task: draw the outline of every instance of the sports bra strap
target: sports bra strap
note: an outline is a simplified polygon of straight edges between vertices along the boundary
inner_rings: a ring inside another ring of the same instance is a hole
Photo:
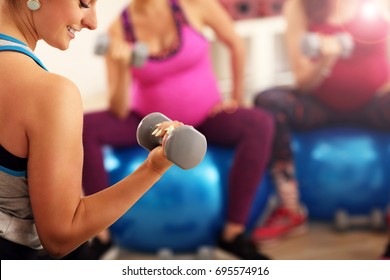
[[[47,69],[43,64],[28,46],[22,42],[14,38],[7,35],[3,34],[0,33],[0,51],[13,51],[22,53],[30,57],[40,66],[45,70],[47,71]]]
[[[127,40],[130,42],[134,42],[136,41],[136,37],[135,37],[131,15],[128,11],[128,8],[126,8],[122,11],[121,16],[122,24],[125,31],[125,35]],[[189,23],[188,22],[185,15],[182,10],[177,0],[170,0],[170,5],[172,9],[175,21],[177,25],[185,24]]]

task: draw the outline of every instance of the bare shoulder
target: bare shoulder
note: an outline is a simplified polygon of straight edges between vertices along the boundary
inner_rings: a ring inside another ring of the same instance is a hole
[[[108,33],[111,35],[109,36],[113,36],[117,38],[124,37],[124,32],[121,18],[119,16],[113,20],[109,26],[108,31]]]
[[[288,24],[288,29],[291,30],[300,30],[306,28],[307,23],[307,19],[304,8],[302,0],[287,0],[284,5],[283,8],[283,15],[286,20]]]
[[[203,14],[207,15],[209,13],[213,14],[212,13],[213,9],[215,9],[215,7],[220,5],[218,1],[219,0],[179,0],[180,4],[184,9],[190,13]]]
[[[39,135],[44,135],[43,131],[53,130],[53,127],[63,127],[68,124],[79,130],[82,123],[83,114],[81,96],[76,85],[68,79],[42,69],[37,63],[27,56],[14,52],[3,52],[1,59],[0,76],[0,107],[1,111],[0,118],[0,123],[4,124],[1,131],[6,135],[2,139],[12,151],[21,156],[25,156],[28,152],[28,143],[31,143],[32,137],[37,140]]]
[[[117,38],[125,38],[125,32],[123,24],[122,15],[122,13],[126,8],[129,13],[130,9],[131,3],[121,9],[120,11],[117,15],[110,23],[107,30],[108,34],[110,34],[110,36]]]
[[[180,3],[183,5],[197,9],[203,10],[216,5],[219,5],[219,1],[217,0],[180,0]]]
[[[66,113],[77,114],[82,111],[82,102],[80,93],[78,88],[73,82],[66,78],[62,76],[52,73],[47,72],[42,74],[40,81],[36,85],[33,95],[34,100],[31,102],[36,105],[34,106],[35,110],[44,111],[48,113],[56,114],[60,113],[62,114]]]
[[[198,30],[202,30],[204,26],[208,26],[215,30],[216,29],[224,29],[223,26],[231,27],[231,19],[227,12],[223,7],[221,3],[217,0],[179,0],[190,20],[192,19],[193,26],[197,27]]]
[[[4,86],[2,90],[6,94],[10,95],[18,103],[16,107],[26,112],[33,110],[41,111],[46,106],[54,106],[56,102],[73,103],[73,109],[82,106],[80,93],[76,85],[68,79],[59,75],[49,72],[40,67],[37,63],[27,56],[10,52],[1,60],[6,62],[6,68],[1,78]]]
[[[303,2],[302,4],[302,0],[288,0],[284,3],[283,8],[283,14],[286,16],[291,16],[297,13],[301,13]]]

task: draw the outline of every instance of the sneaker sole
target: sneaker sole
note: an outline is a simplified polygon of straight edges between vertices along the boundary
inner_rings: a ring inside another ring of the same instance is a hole
[[[304,235],[308,230],[308,224],[305,223],[295,228],[290,231],[271,239],[266,239],[258,240],[260,239],[255,239],[256,244],[263,248],[267,248],[279,246],[278,245],[287,238],[294,237],[296,237]]]

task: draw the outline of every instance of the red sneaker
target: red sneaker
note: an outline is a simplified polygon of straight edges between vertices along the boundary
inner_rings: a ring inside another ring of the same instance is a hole
[[[263,245],[269,245],[273,243],[282,237],[301,234],[305,233],[307,229],[306,220],[307,222],[307,212],[304,208],[300,213],[293,212],[287,208],[279,207],[273,211],[273,212],[263,225],[254,230],[252,236],[255,240]]]

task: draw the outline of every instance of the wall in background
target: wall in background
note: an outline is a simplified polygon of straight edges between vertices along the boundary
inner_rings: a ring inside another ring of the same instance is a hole
[[[102,57],[96,56],[93,52],[95,42],[98,35],[106,30],[108,26],[130,0],[116,0],[114,1],[98,1],[97,7],[98,29],[93,31],[84,30],[76,35],[76,39],[72,41],[68,50],[62,51],[52,48],[42,41],[39,42],[35,52],[51,72],[57,73],[70,79],[79,87],[83,99],[85,112],[106,107],[107,85],[104,61]],[[271,17],[236,21],[236,30],[245,40],[247,47],[247,63],[245,79],[246,95],[247,102],[251,102],[254,94],[271,85],[290,83],[291,79],[284,53],[283,44],[280,38],[284,31],[285,25],[284,20],[280,17]],[[229,96],[231,87],[230,63],[228,53],[225,47],[216,41],[214,34],[207,28],[204,33],[212,42],[211,49],[214,67],[223,96]]]
[[[278,16],[240,20],[236,21],[235,26],[236,31],[244,40],[246,48],[246,64],[244,80],[246,103],[251,104],[255,95],[262,90],[277,85],[289,85],[293,83],[293,78],[287,58],[284,43],[284,34],[286,27],[286,23],[283,17]],[[230,66],[229,53],[225,46],[216,41],[215,36],[211,30],[207,29],[204,34],[212,41],[211,52],[214,69],[219,82],[220,89],[225,97],[231,96],[231,70]]]

